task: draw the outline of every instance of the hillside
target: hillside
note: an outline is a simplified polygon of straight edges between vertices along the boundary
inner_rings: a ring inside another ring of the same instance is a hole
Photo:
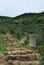
[[[23,37],[25,36],[28,37],[30,35],[28,34],[33,34],[37,35],[38,33],[38,37],[41,39],[37,39],[39,38],[36,39],[41,41],[38,41],[38,43],[41,42],[43,43],[44,42],[43,38],[44,40],[44,12],[41,13],[27,13],[20,15],[16,17],[10,17],[0,16],[0,34],[5,34],[9,33],[10,34],[15,38],[19,40]],[[40,37],[41,37],[42,38],[40,38]]]
[[[16,17],[12,17],[0,16],[0,64],[3,65],[44,65],[44,12],[40,13],[27,13],[20,15]]]

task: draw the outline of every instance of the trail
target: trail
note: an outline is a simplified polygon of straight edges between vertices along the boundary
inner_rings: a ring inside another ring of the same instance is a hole
[[[7,65],[12,65],[10,64],[17,65],[30,65],[34,63],[35,65],[39,65],[41,63],[37,60],[40,56],[40,55],[31,50],[28,49],[23,47],[22,45],[17,43],[17,42],[10,38],[6,36],[2,38],[4,39],[7,50],[8,51],[4,52],[4,56],[7,57],[9,57],[9,64],[8,62]],[[3,63],[2,65],[4,65]],[[6,64],[5,64],[5,65],[6,65]]]

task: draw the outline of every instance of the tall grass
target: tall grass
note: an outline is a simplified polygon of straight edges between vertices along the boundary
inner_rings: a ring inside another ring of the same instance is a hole
[[[0,52],[6,51],[5,41],[4,40],[0,38]]]

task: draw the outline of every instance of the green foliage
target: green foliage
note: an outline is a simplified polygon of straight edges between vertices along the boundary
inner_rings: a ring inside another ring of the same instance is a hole
[[[28,45],[24,46],[24,47],[28,49],[33,50],[33,48],[31,46]]]
[[[39,53],[42,55],[44,55],[44,43],[42,43],[42,44],[38,46]]]
[[[7,32],[11,34],[11,35],[19,40],[24,36],[26,36],[28,34],[32,34],[33,33],[37,34],[41,34],[41,39],[43,40],[40,40],[40,42],[44,42],[43,35],[44,37],[44,13],[26,13],[24,14],[14,18],[10,17],[6,17],[0,16],[0,33],[7,34]],[[25,42],[27,45],[27,42],[28,38]],[[39,39],[37,40],[39,41]],[[25,35],[25,33],[26,33],[26,34]]]
[[[0,38],[2,36],[4,36],[4,34],[0,34]]]
[[[5,59],[6,62],[9,62],[10,58],[10,56],[6,56]]]
[[[38,60],[40,61],[40,65],[44,65],[44,56],[41,56]]]
[[[41,55],[38,60],[40,61],[40,65],[44,65],[44,43],[41,43],[41,45],[39,45],[36,51],[36,53],[42,54]]]
[[[9,57],[5,57],[5,60],[6,62],[9,61]]]
[[[18,62],[18,65],[20,65],[20,62]]]
[[[25,39],[24,43],[22,43],[23,46],[29,49],[33,50],[33,48],[28,45],[29,41],[29,34],[34,34],[32,33],[37,34],[38,34],[37,39],[37,44],[39,45],[37,49],[35,51],[36,53],[40,53],[41,55],[41,57],[39,59],[41,63],[41,65],[44,65],[43,63],[44,59],[44,12],[42,13],[26,13],[17,17],[14,18],[10,17],[6,17],[0,16],[0,36],[2,36],[8,33],[12,35],[13,38],[14,36],[14,39],[18,42],[22,37],[26,36],[26,41]],[[5,44],[4,40],[0,39],[0,52],[6,51],[6,48],[4,42]],[[10,60],[9,59],[9,57],[5,58],[6,61]],[[32,65],[34,65],[33,63]],[[41,44],[40,45],[40,43],[41,43]],[[43,43],[43,44],[42,45],[42,43]],[[20,64],[19,63],[19,65],[20,65]]]
[[[24,40],[25,45],[29,44],[29,35],[26,35],[26,37],[25,42]]]
[[[4,40],[3,41],[0,37],[0,52],[6,51],[6,48]]]

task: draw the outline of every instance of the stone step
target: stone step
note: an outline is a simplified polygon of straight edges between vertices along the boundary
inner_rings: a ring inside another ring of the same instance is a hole
[[[7,46],[11,46],[18,45],[18,44],[10,42],[5,44]]]
[[[5,40],[5,45],[6,45],[7,49],[6,53],[4,52],[5,56],[9,56],[10,59],[11,60],[13,59],[13,63],[14,65],[18,65],[16,61],[19,61],[18,63],[20,63],[20,65],[30,65],[30,63],[32,63],[32,60],[34,62],[33,60],[37,60],[40,56],[40,55],[33,52],[32,50],[29,50],[23,47],[22,45],[18,44],[16,41],[13,40],[13,39],[10,39],[9,37],[6,37],[4,39]],[[36,61],[36,64],[39,65],[37,64],[38,63],[38,61]],[[15,61],[15,60],[17,60]],[[16,63],[16,64],[15,64]]]
[[[9,43],[4,44],[7,46],[22,46],[23,47],[21,44],[9,42]]]
[[[19,45],[15,45],[13,46],[7,46],[6,45],[7,49],[12,49],[13,50],[14,48],[14,51],[16,47],[18,49],[19,48],[23,48],[23,47]]]
[[[7,50],[13,51],[11,50],[18,51],[24,51],[28,49],[21,47],[16,48],[18,47],[7,47]],[[30,51],[31,51],[31,50],[30,49]]]
[[[7,55],[9,58],[9,60],[14,60],[25,61],[37,60],[38,60],[38,57],[36,55],[32,54],[28,54],[26,55]]]
[[[13,61],[13,65],[40,65],[40,62],[38,61]]]
[[[19,54],[32,54],[34,53],[30,50],[21,50],[23,51],[19,50],[20,51],[16,50],[18,51],[12,51],[14,50],[8,51],[8,50],[2,53],[9,54],[14,54],[12,55]]]
[[[12,42],[13,43],[15,42],[10,40],[5,40],[5,41],[7,44]]]
[[[17,51],[13,51],[13,50],[9,51],[9,52],[12,52],[12,53],[14,52],[14,53],[19,52],[19,53],[21,52],[21,53],[35,53],[32,51],[31,50],[20,50],[19,51],[17,50]],[[7,52],[8,52],[8,51]]]
[[[40,57],[39,54],[25,54],[21,55],[23,54],[19,54],[13,55],[14,54],[9,54],[9,56],[16,57],[29,57],[36,58],[34,57],[39,58]]]
[[[35,53],[31,54],[23,54],[19,52],[16,51],[15,53],[11,52],[7,52],[6,56],[9,56],[12,61],[14,58],[14,61],[16,57],[16,60],[23,60],[21,61],[30,60],[37,60],[40,56],[40,55]]]
[[[1,65],[7,65],[7,62],[3,60],[2,61],[0,64]]]

